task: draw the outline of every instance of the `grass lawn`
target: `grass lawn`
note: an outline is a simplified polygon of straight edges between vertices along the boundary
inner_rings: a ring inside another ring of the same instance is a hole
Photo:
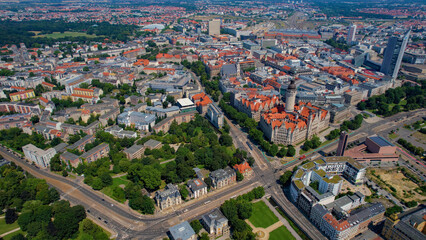
[[[262,201],[260,201],[253,204],[253,211],[252,215],[249,219],[249,220],[255,227],[266,228],[279,221],[278,217],[268,208],[268,206]]]
[[[126,199],[124,197],[123,199],[115,197],[113,194],[113,189],[116,187],[120,187],[118,186],[123,185],[127,186],[127,185],[130,181],[126,179],[126,176],[124,176],[117,178],[113,178],[113,184],[110,186],[106,187],[101,190],[101,192],[117,201],[121,203],[124,203]]]
[[[285,226],[282,226],[269,233],[269,240],[279,240],[284,239],[288,240],[295,239],[295,238],[289,231]]]
[[[24,236],[26,235],[25,231],[24,233],[21,229],[17,231],[9,234],[3,237],[3,240],[9,240],[14,236],[20,234],[24,235]]]
[[[99,37],[101,36],[94,35],[90,35],[86,33],[80,32],[73,32],[65,31],[64,33],[56,32],[54,32],[50,34],[45,34],[34,36],[34,37],[38,38],[43,37],[56,39],[60,38],[69,37],[85,37],[92,38]]]
[[[113,179],[113,183],[112,185],[113,187],[121,185],[126,185],[131,181],[127,180],[126,176],[120,176],[122,177],[114,178]]]
[[[389,134],[389,138],[394,139],[398,137],[398,135],[394,133],[390,133],[392,134]]]
[[[1,219],[0,220],[0,234],[3,234],[17,228],[19,228],[19,226],[16,220],[15,223],[11,224],[6,224],[5,219],[3,218]]]

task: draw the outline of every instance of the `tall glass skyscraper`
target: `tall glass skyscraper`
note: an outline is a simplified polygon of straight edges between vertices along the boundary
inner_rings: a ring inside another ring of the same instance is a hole
[[[410,30],[401,38],[394,36],[390,37],[386,48],[384,54],[383,62],[380,71],[385,74],[391,76],[394,80],[397,76],[400,68],[404,53],[405,50],[409,39],[410,31]]]

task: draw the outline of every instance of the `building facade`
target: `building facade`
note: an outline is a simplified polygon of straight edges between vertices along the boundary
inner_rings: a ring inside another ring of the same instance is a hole
[[[191,194],[189,194],[191,198],[198,198],[206,194],[207,194],[207,186],[205,182],[201,179],[197,178],[196,179],[192,179],[188,181],[187,185],[190,191],[188,192]]]
[[[215,209],[210,212],[202,216],[201,222],[204,227],[209,235],[213,238],[214,237],[221,236],[225,234],[229,233],[229,229],[228,220],[222,213],[219,209]]]
[[[299,102],[298,105],[294,105],[294,112],[290,113],[286,111],[284,106],[280,105],[262,114],[260,121],[260,126],[266,137],[271,141],[277,144],[294,145],[305,140],[310,139],[313,135],[317,134],[325,129],[329,126],[330,118],[330,114],[327,110],[314,106],[310,103]]]
[[[208,24],[208,34],[211,36],[216,36],[220,35],[220,30],[221,20],[219,19],[212,19],[214,20],[210,20]]]
[[[386,48],[384,53],[382,65],[380,71],[385,74],[390,76],[394,79],[396,79],[400,68],[403,57],[408,41],[409,41],[410,31],[409,31],[401,38],[394,36],[390,37]]]
[[[347,146],[348,140],[348,135],[346,131],[342,131],[340,134],[340,136],[338,146],[336,153],[336,156],[344,156],[344,153]]]
[[[38,166],[42,168],[46,168],[50,165],[50,161],[52,157],[56,154],[56,150],[54,148],[50,148],[46,150],[41,149],[31,144],[29,144],[22,147],[24,154],[26,158],[34,163]]]
[[[236,182],[236,174],[234,170],[229,167],[224,168],[226,169],[221,169],[214,171],[210,173],[210,177],[212,180],[212,184],[214,188],[219,189],[226,186]]]
[[[88,163],[93,162],[103,157],[107,157],[110,150],[109,145],[110,144],[104,143],[103,143],[99,145],[81,155],[80,158],[84,161]]]
[[[164,190],[162,191],[158,191],[155,193],[155,197],[157,205],[161,210],[168,208],[172,206],[181,204],[182,201],[180,193],[176,185],[171,184],[167,184]]]

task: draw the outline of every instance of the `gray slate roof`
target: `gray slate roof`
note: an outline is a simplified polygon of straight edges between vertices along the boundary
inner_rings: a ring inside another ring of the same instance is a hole
[[[156,195],[156,199],[161,202],[167,200],[168,198],[172,198],[181,197],[181,196],[178,189],[175,185],[168,183],[170,184],[167,184],[164,191],[157,191],[155,195]]]
[[[195,233],[190,224],[186,221],[169,228],[169,229],[171,236],[176,240],[186,240],[191,238]]]
[[[189,188],[190,188],[192,192],[195,192],[196,191],[207,187],[206,183],[202,180],[198,178],[194,179],[189,180],[187,184]]]
[[[143,145],[135,145],[137,144],[134,145],[129,148],[123,151],[126,153],[131,154],[133,154],[135,153],[144,147]]]
[[[154,148],[158,146],[160,143],[161,145],[161,142],[153,139],[149,139],[148,141],[144,143],[144,146],[150,148]]]
[[[224,169],[219,169],[210,173],[210,177],[218,182],[223,180],[231,176],[236,174],[235,171],[228,166]]]
[[[215,209],[210,212],[202,216],[202,219],[209,227],[213,225],[219,226],[228,221],[228,220],[222,213],[219,209]]]

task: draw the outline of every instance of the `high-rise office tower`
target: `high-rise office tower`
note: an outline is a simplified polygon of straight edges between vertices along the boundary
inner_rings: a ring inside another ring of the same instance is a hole
[[[402,38],[396,37],[398,36],[393,36],[389,38],[387,46],[384,53],[383,62],[380,71],[383,73],[392,77],[392,79],[396,79],[398,72],[400,68],[404,53],[409,39],[410,31],[410,29]]]
[[[209,22],[208,27],[208,31],[209,35],[213,36],[215,35],[217,35],[215,36],[220,35],[220,30],[221,20],[219,19],[214,19],[210,21]]]
[[[285,96],[286,96],[285,109],[286,112],[293,112],[294,110],[295,103],[296,99],[297,88],[294,80],[291,80],[291,82],[286,91]]]
[[[337,150],[336,152],[336,156],[343,156],[346,148],[347,146],[348,136],[347,132],[343,131],[340,134],[340,136]]]
[[[357,28],[357,26],[353,24],[349,27],[347,38],[347,44],[350,45],[355,41],[355,36]]]

